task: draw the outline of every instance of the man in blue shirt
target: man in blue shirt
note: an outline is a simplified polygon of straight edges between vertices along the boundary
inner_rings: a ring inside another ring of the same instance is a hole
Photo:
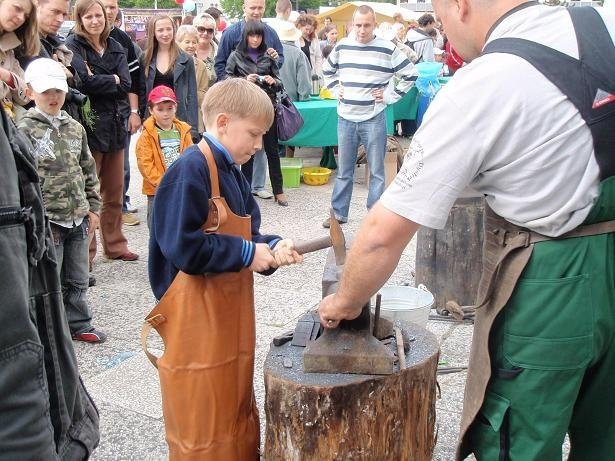
[[[220,42],[215,62],[215,69],[218,81],[222,80],[226,78],[225,70],[226,62],[230,54],[236,47],[240,41],[245,23],[252,20],[257,21],[261,21],[265,10],[265,0],[244,0],[243,8],[244,14],[244,18],[226,29],[223,33]],[[268,48],[267,52],[273,59],[277,61],[278,67],[281,68],[284,60],[282,45],[274,29],[265,23],[265,33],[264,38]]]

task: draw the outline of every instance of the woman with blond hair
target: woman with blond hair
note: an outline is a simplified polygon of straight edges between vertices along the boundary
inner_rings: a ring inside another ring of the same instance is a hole
[[[201,137],[198,125],[198,114],[197,89],[195,67],[193,58],[182,51],[175,41],[176,26],[172,18],[167,15],[155,15],[148,24],[147,43],[143,58],[143,65],[146,83],[146,98],[155,86],[164,85],[174,90],[177,98],[177,118],[191,125],[191,133],[194,143],[200,141]]]
[[[184,52],[193,57],[195,68],[196,76],[198,111],[198,128],[200,133],[204,133],[205,129],[202,114],[201,107],[205,94],[210,85],[209,75],[205,63],[196,57],[196,52],[198,44],[199,36],[198,32],[195,26],[191,25],[183,25],[178,28],[176,35],[176,43]]]
[[[216,25],[215,19],[210,15],[206,13],[202,13],[194,19],[193,25],[196,27],[198,34],[198,44],[195,56],[205,64],[209,78],[209,86],[212,86],[216,82],[217,78],[214,66],[215,62],[215,58],[217,51],[217,45],[215,41]]]
[[[319,41],[315,32],[317,25],[317,20],[313,15],[305,14],[301,14],[295,23],[296,27],[303,33],[299,39],[299,46],[307,57],[312,68],[312,74],[322,77],[322,62],[323,60]]]
[[[95,160],[103,203],[100,216],[100,230],[103,249],[107,258],[125,261],[133,261],[138,259],[138,255],[128,250],[127,240],[122,231],[122,218],[124,163],[124,148],[127,135],[127,122],[125,114],[130,112],[128,96],[131,86],[131,80],[127,62],[125,48],[109,36],[112,25],[108,23],[103,5],[100,0],[77,0],[74,9],[74,33],[67,38],[66,45],[73,53],[72,64],[80,82],[77,89],[88,96],[89,104],[85,125],[89,147]],[[96,252],[96,240],[95,235],[90,244],[90,265]]]
[[[23,77],[24,72],[15,56],[30,58],[38,55],[40,46],[38,35],[36,11],[32,0],[0,0],[0,97],[3,106],[11,117],[15,118],[16,110],[29,102],[29,98],[25,95],[26,84]]]

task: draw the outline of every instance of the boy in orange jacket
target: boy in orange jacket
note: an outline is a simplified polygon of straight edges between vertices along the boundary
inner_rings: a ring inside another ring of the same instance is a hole
[[[147,196],[147,223],[150,228],[150,217],[156,190],[165,172],[186,148],[193,144],[190,132],[191,126],[176,118],[177,102],[175,92],[170,88],[160,84],[150,92],[148,99],[148,107],[151,115],[143,124],[143,131],[137,142],[136,155],[139,169],[143,177],[142,193]]]

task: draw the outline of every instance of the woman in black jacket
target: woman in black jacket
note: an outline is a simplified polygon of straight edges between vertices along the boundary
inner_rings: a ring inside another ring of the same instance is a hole
[[[257,84],[268,94],[274,106],[277,92],[283,88],[279,76],[279,72],[276,62],[266,52],[267,46],[264,40],[264,24],[259,21],[247,21],[244,27],[242,38],[236,50],[232,52],[227,61],[226,68],[226,75],[230,77],[240,77]],[[269,174],[275,199],[279,206],[289,206],[283,192],[283,182],[278,149],[277,124],[275,116],[273,123],[263,137],[263,143],[268,162]],[[250,184],[252,179],[253,158],[242,166],[242,170]]]
[[[122,215],[124,164],[124,147],[127,134],[127,120],[124,114],[129,113],[128,92],[132,86],[128,67],[125,49],[109,35],[111,25],[107,23],[104,6],[99,0],[77,0],[75,7],[75,22],[74,34],[68,37],[66,44],[74,53],[72,64],[80,79],[79,90],[89,97],[89,109],[86,114],[85,127],[88,138],[88,144],[95,160],[100,183],[100,189],[103,202],[100,218],[100,228],[104,253],[108,258],[129,261],[138,260],[138,255],[128,250],[127,240],[122,231]],[[96,239],[93,237],[90,247],[90,264],[96,252]]]

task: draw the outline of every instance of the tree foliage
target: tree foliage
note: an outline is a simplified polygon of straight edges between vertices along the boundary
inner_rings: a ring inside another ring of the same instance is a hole
[[[239,18],[243,17],[243,0],[221,0],[221,6],[226,16],[233,18]],[[328,4],[327,0],[291,0],[294,10],[318,11],[319,6]],[[276,0],[266,0],[265,17],[276,17],[275,8]]]
[[[121,9],[126,8],[147,8],[152,9],[154,6],[154,0],[119,0],[119,6]],[[157,7],[161,9],[183,8],[179,5],[173,0],[157,0]]]

